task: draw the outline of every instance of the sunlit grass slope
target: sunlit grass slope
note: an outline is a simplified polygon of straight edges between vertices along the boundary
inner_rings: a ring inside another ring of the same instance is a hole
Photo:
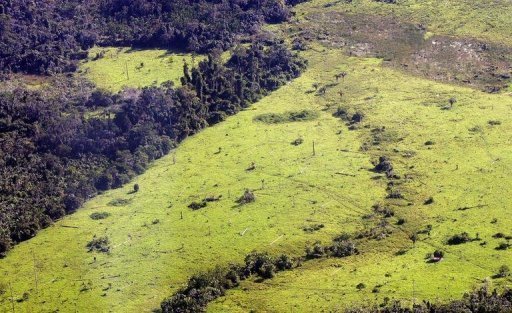
[[[156,49],[152,50],[139,50],[127,48],[98,48],[90,49],[88,60],[82,63],[81,67],[81,71],[87,77],[96,83],[98,87],[106,89],[116,93],[124,87],[141,87],[153,85],[159,85],[164,82],[171,81],[178,85],[180,84],[180,78],[183,74],[183,66],[186,61],[190,67],[202,60],[202,56],[193,56],[189,54],[174,53],[163,50]]]
[[[43,231],[34,238],[17,246],[0,263],[0,284],[12,287],[16,312],[47,312],[57,310],[64,312],[146,312],[158,306],[163,299],[184,284],[192,274],[231,262],[242,262],[245,255],[254,249],[300,256],[306,244],[319,240],[326,241],[342,231],[351,232],[362,226],[361,215],[370,211],[370,205],[385,195],[379,183],[371,180],[370,158],[359,152],[358,134],[351,132],[327,111],[315,93],[306,94],[323,65],[318,63],[313,70],[275,92],[247,110],[186,140],[168,156],[156,162],[148,171],[133,182],[140,185],[140,192],[130,194],[132,184],[96,197],[77,212]],[[253,119],[260,114],[304,110],[316,110],[320,115],[312,121],[275,124],[270,125]],[[86,244],[95,236],[109,236],[112,248],[110,254],[87,253]],[[255,191],[256,202],[238,207],[235,202],[246,187]],[[187,206],[206,197],[220,195],[221,199],[198,211],[192,211]],[[0,310],[10,310],[10,292],[0,295]],[[107,219],[97,221],[88,217],[92,212],[111,212]],[[303,228],[314,224],[325,224],[319,232],[307,233]],[[120,207],[108,204],[117,199],[128,199],[129,203]],[[303,144],[296,146],[290,144],[298,138],[303,138]],[[254,161],[255,170],[246,170]]]
[[[382,241],[366,242],[361,247],[363,254],[342,260],[309,261],[300,269],[278,274],[277,278],[259,283],[248,281],[208,307],[211,312],[321,312],[341,311],[348,307],[382,303],[386,297],[404,300],[408,303],[425,299],[441,301],[460,297],[468,291],[485,283],[495,287],[510,286],[510,279],[492,279],[502,264],[512,267],[512,250],[497,250],[498,245],[507,240],[492,238],[498,232],[509,234],[512,228],[511,211],[512,197],[508,191],[512,188],[512,155],[508,148],[512,140],[512,97],[508,95],[491,95],[470,89],[437,83],[407,75],[382,66],[379,60],[348,58],[333,50],[321,51],[319,47],[309,54],[311,75],[323,84],[334,83],[334,76],[342,69],[348,71],[348,76],[319,100],[318,104],[344,107],[350,112],[362,112],[365,116],[364,122],[351,132],[366,148],[366,153],[374,159],[383,155],[390,156],[401,179],[395,187],[405,196],[403,200],[378,199],[382,203],[387,203],[395,212],[394,222],[399,218],[407,220],[403,226],[396,226],[392,236]],[[463,232],[481,240],[455,246],[445,245],[448,238]],[[425,255],[441,248],[445,253],[445,259],[438,263],[426,263]],[[409,239],[410,235],[429,226],[433,229],[420,235],[416,245]],[[448,100],[452,97],[457,97],[457,102],[450,110]],[[360,291],[355,287],[362,282],[366,287]],[[387,181],[381,178],[382,189],[386,188]],[[431,204],[424,204],[431,197],[435,201]],[[342,99],[339,95],[339,90],[345,92]]]

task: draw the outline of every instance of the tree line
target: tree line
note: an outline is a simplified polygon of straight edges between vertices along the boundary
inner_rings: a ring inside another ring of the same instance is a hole
[[[281,43],[264,41],[235,49],[227,63],[223,63],[218,55],[211,54],[194,69],[185,64],[181,87],[175,87],[170,82],[161,86],[127,90],[115,95],[81,84],[70,78],[61,81],[58,89],[34,91],[19,89],[0,92],[0,190],[0,253],[5,253],[13,243],[31,238],[40,229],[49,225],[55,220],[79,208],[83,202],[99,192],[119,187],[126,183],[135,175],[142,173],[150,162],[163,156],[181,141],[205,127],[216,123],[237,112],[300,74],[306,65],[303,59],[293,54]]]

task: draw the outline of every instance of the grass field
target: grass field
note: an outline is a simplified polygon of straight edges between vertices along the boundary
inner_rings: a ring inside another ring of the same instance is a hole
[[[141,87],[153,85],[157,86],[165,82],[170,81],[174,82],[176,85],[180,85],[180,79],[183,74],[183,66],[186,61],[191,66],[198,63],[202,58],[201,56],[193,56],[189,54],[174,53],[163,50],[156,49],[152,50],[139,50],[127,48],[101,48],[97,47],[90,50],[88,59],[81,66],[81,72],[87,77],[96,83],[98,87],[115,92],[119,91],[124,87]]]
[[[506,93],[489,94],[473,89],[431,81],[385,66],[381,59],[348,57],[340,49],[326,48],[313,39],[312,48],[302,54],[309,60],[309,68],[300,78],[288,84],[248,109],[186,140],[171,154],[155,162],[147,172],[132,181],[140,185],[140,192],[130,193],[132,185],[100,195],[85,204],[83,208],[14,248],[0,263],[0,311],[31,312],[150,312],[166,297],[183,285],[191,274],[220,265],[241,261],[253,249],[302,256],[305,246],[318,240],[326,244],[338,233],[357,231],[372,226],[373,222],[360,218],[372,211],[371,205],[379,202],[389,206],[396,212],[391,221],[394,231],[391,237],[381,241],[363,240],[359,247],[363,254],[341,260],[333,259],[306,262],[301,268],[278,274],[275,279],[262,282],[247,281],[209,306],[210,312],[289,312],[334,311],[350,306],[383,301],[385,297],[414,301],[459,298],[464,292],[484,283],[500,287],[510,284],[509,280],[491,278],[502,264],[512,267],[512,249],[502,251],[494,249],[506,239],[492,238],[498,232],[511,235],[512,221],[509,217],[512,204],[511,187],[512,97]],[[400,1],[399,5],[379,4],[364,0],[324,7],[330,1],[316,0],[296,8],[300,21],[310,12],[336,10],[365,14],[392,14],[411,21],[425,23],[434,34],[465,36],[511,44],[508,1],[497,1],[477,4],[471,1]],[[103,58],[83,64],[82,70],[101,87],[116,91],[125,86],[139,87],[169,80],[177,81],[182,72],[183,58],[192,64],[191,56],[168,55],[160,50],[136,51],[108,48]],[[383,155],[390,157],[400,178],[392,188],[401,192],[403,199],[386,199],[388,180],[370,171],[373,162]],[[314,111],[311,120],[269,124],[254,118],[266,114],[286,114],[304,110]],[[341,119],[331,115],[340,106],[350,113],[364,112],[364,120],[351,131]],[[111,242],[111,254],[87,252],[86,244],[95,237],[108,236]],[[463,231],[482,240],[454,246],[444,244],[449,237]],[[186,206],[205,197],[220,195],[221,200],[195,212]],[[255,191],[256,202],[243,206],[235,205],[246,187]],[[425,255],[437,249],[445,251],[445,259],[438,263],[426,263]],[[313,83],[330,87],[322,97],[313,92]],[[103,220],[92,220],[89,214],[106,211],[112,215]],[[409,236],[429,226],[433,226],[413,244]],[[326,226],[317,232],[307,233],[302,228],[320,223]],[[348,76],[336,82],[333,75],[346,71]],[[484,24],[492,16],[493,27],[486,31]],[[304,142],[296,147],[290,143],[301,137]],[[450,108],[447,100],[454,97],[458,101]],[[285,25],[272,27],[276,32],[287,29]],[[407,222],[400,226],[394,224],[402,217]],[[355,286],[363,282],[367,287],[359,291]],[[433,204],[424,204],[432,196]],[[253,162],[256,169],[247,171]],[[92,50],[91,57],[100,51]]]
[[[307,242],[328,240],[342,230],[353,231],[362,223],[359,216],[384,194],[379,185],[370,179],[370,158],[358,152],[359,146],[355,133],[351,133],[328,112],[323,112],[316,95],[304,93],[316,78],[314,72],[308,73],[264,99],[250,109],[185,141],[177,150],[157,162],[134,182],[140,184],[140,192],[130,195],[131,186],[108,192],[87,203],[82,209],[13,249],[7,258],[0,261],[1,282],[5,285],[12,284],[14,299],[21,299],[26,291],[30,294],[28,300],[15,303],[16,311],[32,312],[85,310],[128,312],[150,311],[166,296],[183,284],[189,276],[197,271],[233,261],[241,262],[247,253],[254,249],[301,254]],[[252,119],[260,114],[293,111],[303,109],[319,111],[319,118],[310,121],[269,125]],[[88,253],[85,246],[95,236],[109,236],[113,249],[110,255]],[[198,211],[192,211],[186,206],[209,195],[222,195],[222,200]],[[255,189],[256,203],[237,208],[235,201],[246,188]],[[302,227],[322,222],[325,226],[320,232],[311,234],[304,232]],[[112,216],[97,222],[89,218],[90,213],[108,211]],[[117,207],[108,204],[114,199],[131,199],[127,205]],[[3,294],[1,300],[2,309],[10,309],[9,294]],[[305,142],[295,147],[290,143],[301,136]],[[256,167],[255,171],[246,171],[253,161]],[[355,176],[337,176],[336,172],[347,173]],[[314,140],[316,155],[311,155]]]
[[[365,243],[362,248],[364,254],[343,260],[329,260],[307,263],[302,268],[281,274],[275,279],[263,283],[247,282],[210,306],[210,312],[246,312],[251,309],[260,312],[273,312],[334,311],[363,304],[381,303],[386,297],[401,299],[408,301],[430,299],[441,301],[461,297],[464,292],[481,285],[488,279],[494,287],[509,285],[510,280],[490,279],[501,265],[512,266],[512,255],[510,251],[499,251],[495,249],[503,240],[491,237],[498,232],[508,232],[512,227],[512,223],[508,217],[512,198],[502,191],[512,188],[510,160],[511,156],[501,143],[510,143],[512,97],[505,95],[489,95],[470,89],[440,84],[408,76],[381,66],[378,60],[364,60],[340,56],[334,50],[322,53],[311,55],[312,67],[318,69],[317,76],[319,81],[328,82],[340,68],[351,70],[339,88],[345,90],[345,101],[335,100],[339,95],[336,89],[327,92],[323,103],[338,102],[352,110],[364,112],[366,117],[359,129],[354,132],[361,144],[374,141],[371,130],[385,126],[385,135],[378,145],[371,145],[367,152],[374,159],[382,155],[390,156],[403,179],[398,187],[404,194],[404,201],[378,199],[394,208],[396,218],[405,218],[407,222],[396,229],[392,237],[382,241]],[[444,245],[449,236],[465,231],[482,240],[455,246]],[[441,248],[446,254],[445,260],[437,264],[426,263],[425,255]],[[408,236],[432,224],[430,235],[420,235],[420,239],[414,246]],[[452,96],[458,97],[459,101],[452,110],[442,110]],[[428,205],[422,204],[431,196],[435,203]],[[355,286],[362,282],[367,287],[359,291]],[[330,70],[321,64],[338,64]],[[489,121],[500,121],[501,125],[490,126]],[[394,255],[401,250],[408,251],[403,255]],[[426,141],[433,141],[435,145],[425,146]],[[386,182],[381,182],[384,190]]]

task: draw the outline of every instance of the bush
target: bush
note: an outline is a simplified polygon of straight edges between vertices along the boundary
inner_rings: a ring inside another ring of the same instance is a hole
[[[134,184],[133,189],[133,190],[135,193],[139,191],[140,188],[138,184]]]
[[[356,287],[356,289],[361,290],[366,288],[366,285],[363,283],[359,283]]]
[[[99,252],[106,253],[110,252],[110,245],[109,247],[110,242],[107,236],[103,237],[95,238],[88,243],[86,247],[88,248],[88,252]]]
[[[467,232],[462,232],[464,233],[454,235],[450,238],[448,239],[447,243],[450,245],[457,245],[466,243],[471,241],[472,240]]]
[[[110,216],[110,213],[106,212],[95,212],[91,214],[90,213],[90,218],[94,220],[98,220],[105,219]]]
[[[346,241],[335,241],[331,247],[330,248],[331,254],[332,256],[340,258],[350,256],[358,253],[358,250],[353,242],[348,240]]]
[[[301,138],[298,138],[291,142],[292,145],[296,146],[300,145],[305,141]]]
[[[503,242],[499,244],[496,248],[496,250],[505,250],[509,249],[509,248],[511,245],[505,242]]]
[[[255,201],[255,199],[256,199],[254,194],[251,190],[247,189],[246,189],[244,193],[236,202],[241,205],[250,203]]]
[[[206,201],[196,202],[195,201],[188,205],[188,209],[189,208],[193,210],[198,210],[207,206],[207,202]]]
[[[277,258],[275,262],[276,269],[279,271],[282,271],[290,269],[293,267],[293,263],[290,257],[284,254],[283,254]]]
[[[326,255],[326,252],[324,247],[318,242],[317,242],[311,247],[308,246],[306,249],[306,257],[307,259],[311,259],[320,258]]]
[[[272,278],[274,274],[276,268],[273,259],[266,253],[253,252],[246,256],[245,261],[245,274],[255,274],[263,278]]]

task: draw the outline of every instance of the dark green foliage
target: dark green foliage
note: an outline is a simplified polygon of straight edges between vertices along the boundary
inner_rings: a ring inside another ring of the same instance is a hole
[[[188,205],[188,207],[193,210],[198,210],[207,206],[207,202],[206,201],[196,202],[195,201]]]
[[[306,258],[309,259],[321,258],[325,256],[326,254],[325,247],[318,242],[317,242],[312,246],[308,246],[306,249]]]
[[[226,268],[220,268],[218,267],[211,271],[196,275],[190,278],[186,288],[178,291],[171,297],[161,303],[161,309],[163,313],[180,312],[188,312],[192,313],[199,312],[204,312],[208,303],[225,294],[226,290],[237,287],[240,281],[249,278],[252,274],[264,279],[269,279],[274,277],[276,271],[281,271],[291,269],[293,265],[290,258],[286,255],[282,255],[275,259],[264,253],[253,252],[246,256],[244,266],[231,265]]]
[[[133,190],[136,194],[140,189],[139,185],[138,184],[134,184],[133,189]]]
[[[301,145],[304,141],[302,138],[298,138],[291,142],[292,145],[297,146]]]
[[[330,252],[330,255],[334,257],[341,258],[353,255],[358,253],[358,249],[356,247],[355,243],[349,240],[345,240],[341,241],[334,241],[333,245],[329,248]]]
[[[324,224],[312,224],[314,225],[305,226],[303,229],[303,231],[310,233],[316,232],[317,231],[323,228],[324,228]]]
[[[105,219],[110,216],[110,213],[106,212],[95,212],[90,215],[90,218],[94,220],[98,220]]]
[[[310,110],[301,110],[303,111],[292,112],[288,112],[277,114],[279,113],[272,113],[262,114],[255,117],[254,120],[265,123],[270,124],[278,124],[292,122],[308,121],[316,119],[319,115],[318,112]]]
[[[356,287],[356,289],[361,290],[366,288],[366,285],[363,283],[359,283]]]
[[[241,35],[256,35],[262,22],[277,23],[288,20],[291,15],[286,2],[275,0],[251,1],[228,0],[219,2],[204,0],[195,1],[173,0],[69,0],[44,1],[18,0],[3,2],[2,10],[4,14],[0,14],[0,71],[28,72],[35,74],[49,74],[75,71],[79,59],[87,57],[86,50],[96,44],[105,45],[128,45],[136,47],[157,47],[167,49],[177,49],[200,53],[207,53],[217,50],[225,51],[237,43],[237,37]],[[301,2],[295,0],[288,3]],[[102,54],[95,57],[101,58]]]
[[[503,242],[501,243],[494,249],[499,250],[508,250],[511,246],[512,245],[506,242]]]
[[[376,172],[381,173],[385,173],[388,178],[391,178],[395,175],[394,171],[393,166],[390,159],[386,156],[382,156],[379,158],[379,162],[375,165],[374,170]]]
[[[464,232],[463,233],[454,235],[448,239],[447,244],[452,245],[457,245],[465,243],[472,241],[472,239],[469,235],[468,233]]]
[[[282,271],[290,269],[293,267],[293,262],[290,257],[284,254],[280,255],[275,261],[275,266],[278,271]]]
[[[273,258],[268,255],[269,254],[263,253],[253,252],[245,257],[245,273],[250,274],[255,274],[263,278],[272,278],[276,269]]]
[[[460,300],[454,300],[447,303],[440,303],[436,304],[428,301],[415,305],[413,310],[409,304],[403,304],[398,301],[392,301],[391,304],[387,301],[379,308],[356,308],[347,310],[346,313],[434,313],[460,313],[458,312],[499,313],[512,312],[512,291],[507,289],[500,294],[496,290],[492,292],[488,292],[487,288],[482,289],[468,293]]]
[[[95,238],[88,243],[86,247],[87,247],[89,252],[99,252],[106,253],[110,252],[110,242],[108,238],[109,237],[97,237],[99,238]]]

